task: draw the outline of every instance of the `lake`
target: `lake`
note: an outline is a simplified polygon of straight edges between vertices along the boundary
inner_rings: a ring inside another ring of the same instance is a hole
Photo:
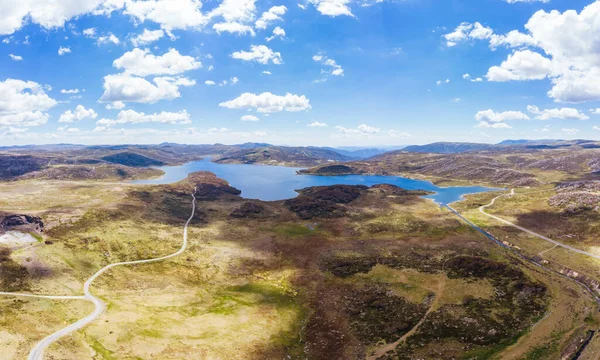
[[[392,184],[410,190],[424,190],[435,191],[435,194],[423,197],[432,199],[441,206],[460,200],[463,195],[498,190],[498,189],[476,186],[439,187],[428,181],[411,179],[397,176],[365,175],[324,176],[304,175],[297,175],[297,171],[303,168],[249,164],[216,164],[207,159],[200,161],[194,161],[178,166],[166,166],[157,168],[164,171],[165,175],[156,179],[131,181],[135,184],[169,184],[185,179],[189,173],[197,171],[209,171],[230,183],[230,185],[242,191],[241,195],[245,198],[272,201],[292,198],[298,196],[295,190],[313,186],[323,186],[340,184],[351,185],[363,185],[370,186],[383,183]]]

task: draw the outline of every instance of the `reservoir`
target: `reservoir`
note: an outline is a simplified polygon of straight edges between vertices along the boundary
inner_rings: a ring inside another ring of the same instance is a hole
[[[351,185],[363,185],[370,186],[378,184],[392,184],[408,190],[425,190],[437,192],[423,197],[432,199],[441,206],[460,200],[463,195],[498,190],[493,188],[478,186],[439,187],[428,181],[412,179],[398,176],[364,175],[323,176],[309,175],[299,175],[295,172],[303,168],[249,164],[218,164],[206,159],[201,161],[194,161],[178,166],[166,166],[157,168],[165,172],[164,176],[156,179],[131,181],[135,184],[169,184],[185,179],[189,173],[199,171],[208,171],[225,180],[232,186],[240,190],[243,198],[272,201],[292,198],[298,196],[295,190],[315,186],[324,186],[340,184]]]

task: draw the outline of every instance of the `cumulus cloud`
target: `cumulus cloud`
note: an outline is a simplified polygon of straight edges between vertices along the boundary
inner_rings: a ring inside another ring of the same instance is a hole
[[[124,108],[126,106],[124,102],[120,101],[116,101],[108,104],[104,107],[108,110],[120,110]]]
[[[472,39],[478,39],[478,40],[491,38],[493,31],[491,28],[483,26],[481,23],[477,22],[473,24],[467,22],[463,22],[455,28],[453,32],[442,35],[446,41],[446,46],[451,47],[455,46],[459,43]]]
[[[259,118],[253,115],[245,115],[240,118],[241,121],[252,122],[260,121],[259,120]]]
[[[125,73],[138,76],[159,75],[176,75],[191,70],[201,68],[201,63],[193,57],[181,55],[177,50],[172,48],[166,53],[161,56],[156,56],[150,53],[148,49],[143,50],[136,48],[131,51],[127,52],[113,62],[113,66],[118,69],[123,69]]]
[[[196,85],[194,81],[184,77],[154,77],[151,82],[143,78],[134,76],[124,73],[122,74],[108,75],[104,77],[104,92],[100,99],[101,102],[114,102],[118,101],[125,102],[155,103],[161,100],[172,100],[181,96],[179,90],[180,86],[188,87]]]
[[[249,25],[236,22],[226,22],[224,23],[217,23],[213,25],[213,29],[219,34],[225,32],[244,35],[249,33],[251,36],[255,36],[254,29]]]
[[[500,66],[494,66],[490,68],[486,76],[488,81],[503,82],[515,80],[540,80],[545,78],[552,72],[552,62],[538,53],[527,50],[515,52],[508,56],[507,60],[503,61]]]
[[[163,30],[151,30],[145,29],[142,33],[131,39],[132,44],[137,47],[150,44],[162,38],[165,34]]]
[[[276,38],[284,39],[286,35],[286,33],[284,29],[278,26],[273,29],[273,35],[269,37],[266,37],[265,40],[269,42],[275,39]]]
[[[22,61],[24,57],[16,55],[12,54],[9,54],[9,57],[14,61]]]
[[[254,61],[258,62],[262,64],[268,64],[270,61],[274,64],[280,65],[282,62],[282,58],[280,52],[275,52],[266,46],[264,45],[252,45],[249,51],[240,51],[232,53],[232,58],[247,61]]]
[[[574,108],[568,108],[564,107],[559,109],[558,108],[541,110],[536,106],[528,105],[527,108],[528,111],[536,116],[535,118],[539,120],[561,119],[576,120],[586,120],[590,118],[583,113]]]
[[[209,22],[210,18],[201,12],[202,4],[201,0],[130,0],[125,2],[124,14],[132,16],[137,21],[142,23],[147,20],[152,21],[160,25],[162,29],[168,32],[175,30],[189,30],[200,29]]]
[[[63,56],[64,54],[71,53],[71,51],[70,47],[61,47],[63,46],[59,47],[58,54],[59,56]]]
[[[94,119],[97,117],[97,113],[92,109],[85,109],[85,107],[79,104],[74,111],[69,110],[64,112],[59,119],[59,123],[71,123],[82,120],[88,118]]]
[[[272,23],[276,21],[284,21],[281,17],[286,13],[287,7],[283,5],[275,6],[271,7],[268,11],[264,12],[260,18],[255,22],[255,27],[258,29],[265,29]]]
[[[97,44],[100,45],[111,43],[116,45],[120,44],[120,40],[118,37],[111,33],[110,33],[107,35],[98,37],[97,40]]]
[[[592,128],[592,130],[597,131],[599,131],[600,133],[600,127],[596,125],[595,124]]]
[[[35,82],[15,79],[8,79],[0,83],[0,126],[26,127],[39,126],[45,124],[49,118],[49,114],[46,111],[55,106],[57,102],[46,94],[44,90],[45,87]]]
[[[204,82],[205,84],[206,85],[212,86],[215,85],[215,82],[211,80],[207,80]]]
[[[343,16],[355,17],[348,5],[350,4],[350,0],[309,0],[308,2],[315,6],[318,12],[324,15],[332,17]]]
[[[548,12],[540,10],[533,14],[524,26],[526,33],[515,29],[504,35],[493,34],[489,36],[490,46],[493,50],[500,45],[518,49],[499,66],[494,66],[489,69],[487,76],[489,81],[514,81],[550,79],[552,87],[546,94],[557,102],[566,102],[577,103],[600,100],[600,61],[600,48],[596,45],[600,40],[597,23],[600,16],[600,1],[594,1],[578,13],[574,10],[559,11],[555,10]],[[449,46],[453,46],[460,42],[471,38],[470,32],[474,25],[463,22],[454,32],[444,35]]]
[[[118,113],[116,120],[103,118],[97,121],[95,131],[105,131],[116,125],[123,124],[138,124],[149,123],[172,124],[191,124],[190,114],[185,110],[177,112],[169,112],[163,111],[159,113],[150,114],[146,114],[143,112],[137,112],[133,110],[123,110]]]
[[[76,88],[77,89],[63,89],[59,91],[63,94],[77,94],[81,91],[80,90]]]
[[[514,111],[496,112],[490,109],[486,110],[480,111],[475,115],[475,119],[479,122],[475,127],[484,128],[512,128],[505,122],[510,121],[527,120],[531,119],[527,115],[522,112],[518,111]]]
[[[600,114],[600,108],[595,108],[597,109],[592,109],[588,110],[591,111],[589,112],[596,115]]]
[[[316,121],[313,122],[309,124],[306,125],[309,127],[325,127],[329,126],[325,123],[323,123]]]
[[[289,93],[283,96],[276,95],[269,92],[264,92],[260,94],[245,93],[234,99],[229,101],[220,103],[219,106],[231,109],[254,109],[261,113],[271,113],[285,111],[291,112],[304,111],[311,108],[309,99],[302,95],[301,96]]]

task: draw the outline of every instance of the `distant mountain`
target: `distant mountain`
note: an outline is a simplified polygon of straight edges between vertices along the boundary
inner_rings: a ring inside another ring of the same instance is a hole
[[[408,146],[402,149],[402,151],[420,153],[431,153],[450,154],[466,152],[471,151],[477,151],[488,150],[494,148],[494,145],[490,144],[472,143],[448,142],[439,142],[425,145],[416,145]]]
[[[215,161],[218,163],[238,163],[251,164],[255,163],[275,165],[300,166],[312,166],[332,162],[353,160],[352,158],[329,149],[308,147],[294,147],[270,146],[268,147],[262,147],[229,151]]]
[[[166,164],[161,161],[150,158],[136,153],[128,152],[122,152],[111,155],[103,157],[100,159],[113,163],[128,166],[135,167],[139,167],[158,166]]]
[[[316,149],[323,149],[333,151],[337,153],[348,157],[352,159],[364,159],[368,158],[385,153],[389,150],[374,148],[368,148],[352,147],[344,148],[322,147],[311,147],[313,146],[307,148]]]
[[[247,142],[247,143],[236,145],[232,145],[243,149],[248,149],[265,147],[269,147],[273,146],[273,145],[266,143],[259,143]]]
[[[496,144],[499,145],[518,145],[535,144],[550,143],[560,141],[562,140],[542,139],[538,140],[520,139],[513,140],[509,139],[508,139]]]

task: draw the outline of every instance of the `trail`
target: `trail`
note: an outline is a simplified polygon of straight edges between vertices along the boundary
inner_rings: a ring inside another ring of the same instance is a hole
[[[0,293],[3,295],[8,295],[30,297],[56,299],[84,299],[94,303],[95,309],[92,313],[76,322],[48,336],[37,343],[28,356],[28,360],[43,360],[44,356],[44,351],[53,343],[65,336],[84,327],[99,317],[105,311],[105,304],[90,292],[90,286],[98,277],[108,270],[118,266],[142,264],[161,261],[177,256],[185,251],[188,243],[187,236],[188,226],[195,214],[196,202],[195,194],[196,188],[191,195],[193,199],[192,204],[192,212],[184,226],[183,239],[183,243],[180,249],[176,252],[172,254],[157,258],[133,261],[115,263],[105,266],[90,277],[84,284],[84,296],[56,296],[36,295],[9,293]]]
[[[571,246],[549,238],[540,234],[520,226],[496,216],[490,214],[484,211],[485,209],[493,205],[498,198],[506,196],[511,196],[515,194],[514,189],[512,189],[510,194],[504,194],[497,197],[493,199],[489,204],[479,207],[479,211],[483,214],[496,220],[525,232],[529,234],[551,243],[555,245],[574,252],[585,255],[589,256],[596,259],[600,259],[600,256]]]

